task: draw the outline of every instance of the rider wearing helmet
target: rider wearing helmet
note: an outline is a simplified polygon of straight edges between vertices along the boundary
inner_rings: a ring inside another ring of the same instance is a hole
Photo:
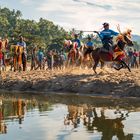
[[[110,29],[109,28],[109,23],[105,22],[104,24],[103,22],[103,26],[104,30],[103,30],[98,34],[103,44],[104,51],[105,50],[106,50],[111,53],[112,53],[113,41],[113,36],[117,36],[119,33],[114,31]]]

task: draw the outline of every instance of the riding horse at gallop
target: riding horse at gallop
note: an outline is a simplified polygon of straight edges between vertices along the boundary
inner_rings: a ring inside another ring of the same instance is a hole
[[[92,50],[92,55],[94,62],[94,64],[93,69],[96,74],[96,68],[99,62],[101,62],[101,68],[102,68],[105,62],[114,62],[120,66],[116,67],[113,67],[117,70],[119,70],[123,68],[127,68],[131,73],[131,71],[129,67],[123,59],[125,58],[125,54],[124,49],[126,45],[131,46],[133,46],[133,43],[131,39],[131,33],[129,29],[129,32],[127,31],[123,33],[119,32],[121,33],[117,36],[116,42],[117,41],[116,45],[113,46],[113,53],[103,51],[101,48],[97,48],[94,50]],[[110,47],[112,47],[111,45]],[[87,53],[89,53],[88,51]]]
[[[73,64],[72,65],[76,64],[81,57],[82,57],[80,51],[78,49],[78,43],[77,42],[73,42],[70,40],[65,40],[64,45],[64,50],[67,54],[67,62],[65,63],[69,64]]]

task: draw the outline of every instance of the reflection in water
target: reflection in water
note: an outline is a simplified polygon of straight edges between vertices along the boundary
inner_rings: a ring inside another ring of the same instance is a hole
[[[23,124],[22,123],[24,119],[25,112],[29,111],[27,110],[32,110],[36,108],[37,105],[38,107],[40,112],[45,110],[47,106],[44,104],[42,104],[38,102],[35,100],[25,100],[18,98],[19,99],[14,98],[14,99],[6,101],[2,101],[4,100],[0,99],[0,134],[4,134],[7,133],[7,127],[5,123],[5,120],[9,120],[9,119],[13,121],[14,120],[18,121],[19,124]]]
[[[94,136],[98,136],[97,140],[132,140],[136,140],[140,139],[140,132],[136,135],[133,133],[127,133],[124,131],[125,125],[124,125],[131,115],[131,111],[123,109],[111,109],[103,107],[97,107],[90,105],[82,104],[84,105],[60,105],[64,107],[56,106],[47,101],[39,101],[35,99],[30,99],[12,98],[11,100],[7,100],[0,98],[0,134],[1,134],[6,134],[10,139],[10,134],[12,134],[9,129],[14,126],[9,122],[16,122],[16,127],[20,128],[22,131],[22,133],[18,132],[14,125],[15,131],[16,131],[13,139],[17,139],[17,137],[23,133],[23,137],[21,137],[21,140],[25,140],[30,138],[24,138],[27,126],[30,128],[30,131],[36,129],[35,133],[41,133],[45,134],[45,133],[49,135],[49,131],[56,133],[50,137],[48,135],[48,140],[55,139],[61,140],[70,139],[78,139],[74,133],[76,132],[80,140],[81,139],[88,140],[92,138],[96,140]],[[34,137],[31,137],[35,140],[43,140],[47,138],[43,135],[38,138]],[[35,121],[31,120],[35,118],[39,122],[37,126],[33,126],[34,122]],[[36,118],[36,116],[32,116],[29,112],[33,113],[37,115],[37,112],[39,112],[39,116]],[[21,129],[21,123],[24,127],[24,129]],[[64,127],[60,127],[60,123]],[[139,131],[140,130],[140,126],[138,126]],[[67,130],[70,132],[67,134]],[[2,136],[0,135],[0,140]],[[13,132],[14,130],[10,130]],[[62,123],[64,121],[64,124]]]
[[[0,99],[0,134],[4,134],[7,133],[7,127],[4,121],[4,114],[3,116],[4,113],[3,102],[1,98]]]
[[[79,107],[71,105],[68,105],[68,110],[69,114],[64,118],[64,124],[67,125],[73,125],[73,128],[76,128],[81,121],[82,120],[84,126],[86,126],[87,130],[94,133],[94,131],[102,132],[102,135],[101,140],[112,140],[113,136],[115,136],[120,140],[132,140],[133,136],[133,134],[127,134],[126,136],[123,130],[124,126],[122,121],[124,121],[128,116],[128,112],[125,113],[124,111],[120,112],[122,111],[116,112],[118,111],[114,111],[114,115],[116,115],[116,118],[112,119],[107,118],[107,116],[105,116],[105,111],[102,107],[102,109],[100,109],[99,113],[97,113],[96,108],[92,107]],[[119,113],[119,117],[118,115]]]

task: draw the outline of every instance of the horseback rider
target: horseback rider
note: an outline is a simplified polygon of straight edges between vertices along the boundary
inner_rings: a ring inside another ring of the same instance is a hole
[[[78,34],[76,34],[75,33],[74,38],[72,41],[74,44],[76,42],[78,44],[76,49],[77,55],[78,57],[80,46],[81,48],[81,42],[79,38],[78,39]]]
[[[94,49],[94,45],[92,41],[91,42],[91,37],[89,35],[87,39],[88,39],[88,40],[86,44],[87,49],[89,50],[93,50]]]
[[[96,32],[95,30],[95,33],[99,33],[98,34],[103,44],[103,49],[102,47],[101,51],[108,52],[111,54],[113,54],[113,49],[112,51],[113,43],[113,36],[117,36],[119,33],[114,31],[110,29],[109,28],[109,23],[105,22],[104,24],[103,22],[103,28],[104,28],[100,33]]]
[[[81,46],[81,42],[79,38],[78,40],[78,35],[76,33],[74,36],[74,40],[71,41],[73,42],[77,42],[78,44],[78,50]]]
[[[89,40],[86,42],[86,48],[87,48],[84,54],[85,59],[87,55],[87,54],[91,54],[92,50],[93,52],[94,46],[94,45],[92,41],[91,42],[91,37],[89,35],[87,39]]]

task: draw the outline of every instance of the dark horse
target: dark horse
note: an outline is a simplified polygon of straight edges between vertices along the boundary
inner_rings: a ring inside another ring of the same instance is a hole
[[[124,49],[126,45],[131,46],[133,46],[133,42],[132,42],[128,33],[124,33],[119,35],[118,34],[117,40],[117,44],[114,46],[113,47],[114,54],[109,53],[111,52],[106,52],[104,51],[100,48],[96,48],[95,50],[91,50],[91,52],[87,51],[86,50],[85,55],[92,52],[92,56],[95,63],[94,64],[93,69],[95,73],[97,73],[96,70],[96,68],[99,62],[101,62],[101,68],[104,64],[104,62],[112,62],[110,61],[115,62],[120,65],[118,66],[120,67],[113,67],[117,70],[119,70],[125,67],[125,68],[129,68],[127,69],[131,72],[130,68],[129,67],[125,62],[123,59],[125,56]],[[115,53],[116,57],[114,59],[114,55]],[[111,45],[110,47],[112,47]]]

